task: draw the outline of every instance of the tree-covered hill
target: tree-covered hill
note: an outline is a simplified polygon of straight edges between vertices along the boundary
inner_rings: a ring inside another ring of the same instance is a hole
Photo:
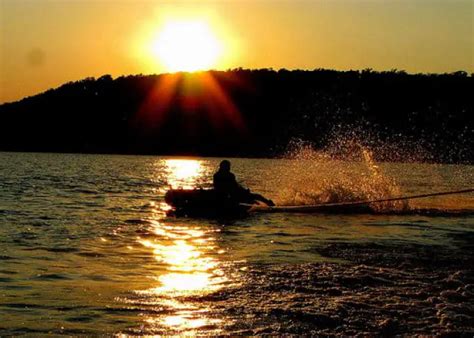
[[[463,72],[448,74],[408,74],[404,72],[342,71],[323,70],[305,71],[236,69],[228,71],[124,76],[114,79],[110,75],[73,82],[17,102],[0,105],[0,150],[17,151],[80,152],[227,156],[276,156],[282,153],[293,139],[299,139],[309,142],[317,148],[327,147],[339,137],[356,137],[359,142],[366,145],[397,144],[397,149],[421,146],[433,161],[474,163],[474,134],[472,90],[474,86],[474,78]],[[404,160],[403,156],[380,152],[375,155],[381,159]]]

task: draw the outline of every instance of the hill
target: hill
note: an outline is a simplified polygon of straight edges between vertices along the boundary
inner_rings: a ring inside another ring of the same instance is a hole
[[[376,158],[384,160],[410,160],[413,148],[422,149],[423,159],[439,162],[474,163],[474,138],[472,89],[474,82],[473,76],[460,71],[452,74],[408,74],[402,71],[376,72],[371,70],[351,71],[316,70],[312,71],[263,69],[253,70],[236,69],[228,71],[124,76],[114,79],[109,75],[72,82],[17,102],[0,105],[0,150],[21,151],[150,154],[263,157],[277,156],[283,153],[294,140],[303,140],[318,149],[333,147],[334,142],[345,142],[350,139],[376,150]]]

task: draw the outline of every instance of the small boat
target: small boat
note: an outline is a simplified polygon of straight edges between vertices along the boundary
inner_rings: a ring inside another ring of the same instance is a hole
[[[223,196],[219,194],[213,189],[171,189],[165,193],[165,202],[173,208],[169,213],[170,215],[196,217],[223,218],[244,217],[255,202],[252,200],[236,200],[227,196]]]
[[[332,203],[312,205],[294,206],[264,206],[251,197],[253,194],[241,194],[238,199],[220,195],[213,189],[171,189],[165,193],[165,202],[173,208],[168,213],[169,216],[187,217],[222,218],[237,218],[245,216],[250,212],[267,213],[281,212],[288,213],[311,213],[334,214],[349,214],[372,213],[374,212],[366,202],[360,202]]]
[[[470,188],[461,190],[414,195],[391,197],[372,200],[352,201],[333,203],[323,203],[311,205],[264,206],[256,201],[263,200],[270,201],[257,194],[253,194],[248,190],[244,190],[238,199],[223,196],[212,189],[171,189],[165,195],[165,201],[173,208],[171,214],[181,216],[219,218],[232,218],[246,216],[248,212],[269,213],[281,212],[286,213],[338,214],[382,214],[405,215],[415,215],[442,216],[451,215],[450,211],[431,209],[410,209],[379,211],[374,210],[373,205],[377,203],[395,201],[415,199],[443,195],[449,195],[474,192],[474,188]],[[472,210],[464,210],[454,211],[454,215],[468,215],[472,214]]]

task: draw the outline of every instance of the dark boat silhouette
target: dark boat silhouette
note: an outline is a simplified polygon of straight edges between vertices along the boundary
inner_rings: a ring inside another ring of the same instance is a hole
[[[178,216],[201,217],[217,218],[221,217],[226,218],[241,217],[245,216],[256,201],[252,199],[235,199],[228,196],[223,196],[219,194],[213,189],[171,189],[165,193],[165,202],[172,207],[168,214]]]
[[[421,209],[417,208],[413,209],[407,208],[400,209],[378,210],[372,207],[373,204],[384,202],[405,200],[436,196],[457,194],[474,192],[474,188],[470,188],[454,191],[437,192],[425,194],[402,196],[373,200],[341,202],[337,203],[323,203],[311,205],[277,206],[265,206],[257,202],[250,193],[245,199],[245,195],[238,199],[223,196],[219,194],[213,189],[172,189],[167,192],[165,196],[165,201],[173,208],[170,214],[178,216],[221,218],[234,217],[241,217],[247,215],[249,211],[254,212],[272,213],[272,212],[295,213],[334,214],[367,214],[390,215],[419,215],[449,217],[450,216],[468,216],[472,215],[472,209],[457,210]]]

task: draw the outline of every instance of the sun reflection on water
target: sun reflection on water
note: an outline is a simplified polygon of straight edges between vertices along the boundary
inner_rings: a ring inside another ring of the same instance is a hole
[[[220,228],[203,227],[198,224],[181,223],[176,220],[170,222],[163,218],[163,211],[160,207],[152,209],[152,216],[150,220],[146,238],[138,237],[137,242],[146,248],[150,249],[159,267],[159,271],[152,278],[157,282],[153,287],[135,292],[142,298],[142,302],[149,304],[150,302],[164,309],[160,315],[145,315],[144,323],[151,332],[162,333],[198,334],[203,333],[219,333],[219,328],[223,323],[223,319],[215,318],[209,314],[209,309],[198,301],[200,297],[219,290],[230,282],[230,278],[225,271],[226,266],[219,256],[226,252],[216,242]],[[200,161],[196,160],[180,160],[165,160],[168,171],[167,181],[174,187],[180,187],[187,188],[194,187],[205,171]]]
[[[138,239],[139,243],[148,248],[152,249],[155,260],[164,266],[164,271],[160,275],[155,277],[158,285],[140,293],[153,299],[158,303],[170,309],[168,314],[158,317],[152,317],[145,319],[148,324],[157,327],[167,327],[172,331],[189,333],[204,326],[217,325],[221,320],[206,317],[207,309],[200,307],[198,303],[189,304],[182,298],[186,297],[201,296],[221,289],[228,280],[222,268],[222,263],[215,256],[224,253],[223,249],[216,248],[214,236],[219,230],[205,230],[195,227],[175,225],[168,225],[160,221],[153,221],[151,232],[155,235],[154,239]]]
[[[168,178],[167,176],[168,184],[173,188],[180,188],[187,189],[194,188],[201,180],[205,174],[205,168],[201,161],[197,160],[189,159],[166,159],[165,163],[167,170]]]

